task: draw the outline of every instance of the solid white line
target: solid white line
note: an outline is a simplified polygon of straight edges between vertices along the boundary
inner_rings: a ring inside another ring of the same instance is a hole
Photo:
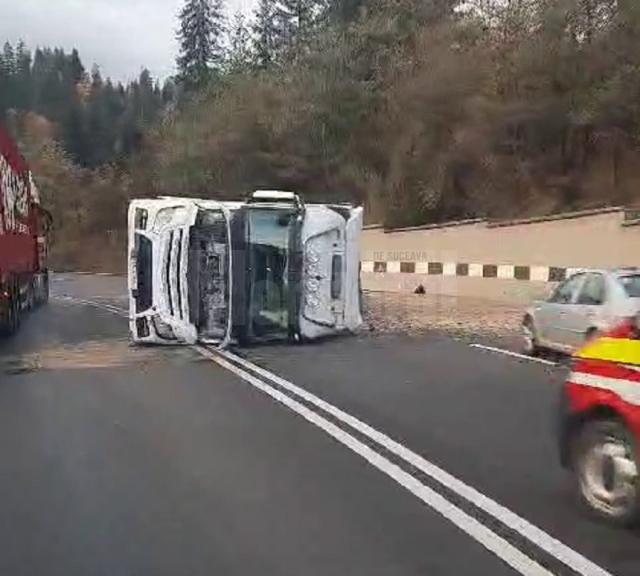
[[[495,347],[478,344],[471,344],[470,347],[489,351],[525,360],[553,366],[559,365],[555,362],[522,354],[514,352],[508,350]]]
[[[573,570],[585,576],[611,576],[610,573],[520,516],[493,500],[444,470],[386,435],[322,399],[286,380],[227,351],[218,351],[219,354],[280,386],[326,412],[391,452],[465,499],[481,510],[495,518]]]
[[[309,408],[203,347],[195,346],[198,352],[231,372],[324,431],[336,440],[366,460],[373,466],[388,476],[485,547],[522,575],[531,576],[549,576],[553,574],[519,550],[503,538],[409,474],[383,456],[376,452],[354,437]]]

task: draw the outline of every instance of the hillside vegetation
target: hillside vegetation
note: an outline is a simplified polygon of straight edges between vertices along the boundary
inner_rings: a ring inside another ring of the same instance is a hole
[[[178,77],[178,95],[167,95],[156,118],[144,120],[139,143],[105,165],[77,167],[78,160],[51,127],[46,138],[36,129],[44,120],[22,117],[21,134],[25,149],[36,165],[66,240],[122,228],[125,200],[132,195],[175,194],[233,198],[263,187],[297,190],[310,199],[349,200],[366,204],[368,220],[395,226],[480,216],[501,217],[547,213],[616,204],[637,204],[640,200],[640,3],[635,0],[340,0],[319,3],[312,0],[261,0],[254,23],[235,18],[225,50],[205,77]],[[284,8],[297,15],[284,29]]]

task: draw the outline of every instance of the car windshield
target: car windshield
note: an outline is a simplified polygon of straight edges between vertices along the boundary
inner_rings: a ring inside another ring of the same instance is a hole
[[[630,297],[635,298],[640,298],[640,274],[635,274],[637,275],[632,275],[620,277],[620,282],[625,290],[626,294]]]
[[[287,335],[289,327],[289,269],[288,252],[293,213],[289,210],[265,209],[251,209],[248,214],[247,223],[247,237],[249,249],[248,271],[250,279],[249,320],[251,335],[255,337],[276,336]]]

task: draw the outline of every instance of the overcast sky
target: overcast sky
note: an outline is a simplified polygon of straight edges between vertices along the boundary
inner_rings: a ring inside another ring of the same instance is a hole
[[[115,80],[125,81],[136,77],[145,65],[155,77],[163,79],[174,73],[174,62],[177,49],[175,34],[177,26],[177,15],[184,0],[0,0],[0,43],[7,41],[15,43],[22,38],[32,51],[37,46],[63,47],[67,50],[78,48],[85,67],[89,70],[94,63],[98,64],[104,76],[110,76]],[[227,11],[231,14],[240,8],[246,13],[251,11],[257,0],[227,0]]]

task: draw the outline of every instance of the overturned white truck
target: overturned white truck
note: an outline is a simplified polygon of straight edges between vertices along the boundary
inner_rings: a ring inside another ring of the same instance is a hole
[[[287,338],[300,341],[357,329],[361,324],[359,242],[363,219],[363,209],[341,204],[305,204],[297,194],[275,191],[257,191],[248,201],[232,202],[172,197],[132,200],[128,219],[129,239],[128,272],[131,338],[134,342],[167,344],[204,342],[224,346],[232,342],[244,343],[256,340]]]

